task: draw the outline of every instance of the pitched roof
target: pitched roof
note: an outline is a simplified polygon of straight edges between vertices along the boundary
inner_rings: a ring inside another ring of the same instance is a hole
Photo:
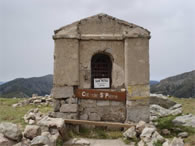
[[[96,15],[82,19],[73,23],[62,27],[54,31],[55,34],[53,38],[55,39],[62,38],[79,38],[82,36],[84,36],[84,34],[89,36],[89,34],[95,36],[95,35],[102,36],[102,35],[106,36],[111,35],[115,35],[115,36],[119,35],[127,37],[146,37],[150,38],[150,32],[146,29],[142,27],[132,23],[122,20],[119,19],[103,13],[101,13]],[[91,25],[100,25],[101,28],[106,26],[102,24],[105,22],[99,22],[103,20],[102,19],[108,20],[111,24],[101,32],[98,31],[94,32],[94,28],[90,33],[90,29]],[[112,28],[109,27],[116,27],[116,23],[119,26],[121,26],[117,32],[113,29],[116,29],[114,28],[111,29],[115,32],[109,32],[109,29],[107,32],[108,27],[110,29]],[[88,31],[87,32],[87,33],[84,32]],[[97,23],[102,23],[100,24]],[[85,27],[86,24],[86,29]]]

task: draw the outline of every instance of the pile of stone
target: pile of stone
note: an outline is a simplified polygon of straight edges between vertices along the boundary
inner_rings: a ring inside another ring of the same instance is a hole
[[[58,139],[66,140],[67,139],[66,130],[65,124],[63,119],[59,118],[53,118],[46,116],[45,116],[36,124],[38,125],[27,125],[25,128],[24,132],[21,131],[19,127],[15,124],[11,123],[0,123],[0,146],[43,146],[41,145],[48,146],[56,146],[56,143]]]
[[[172,115],[178,115],[182,113],[182,106],[181,104],[177,104],[177,103],[169,99],[169,97],[159,94],[151,94],[150,99],[150,120],[152,121],[158,119],[158,118],[167,116]]]
[[[139,146],[143,146],[147,145],[148,146],[152,146],[156,143],[159,142],[163,144],[163,146],[176,146],[176,145],[180,146],[184,146],[184,144],[183,139],[174,137],[172,141],[166,139],[158,133],[156,127],[150,124],[146,124],[145,122],[141,121],[137,124],[137,125],[130,128],[123,133],[123,136],[128,139],[135,139],[139,140],[138,145]]]
[[[0,123],[0,146],[11,146],[22,140],[22,132],[18,126],[18,125],[10,123],[2,122],[4,123]]]
[[[47,116],[45,115],[44,114],[40,112],[38,108],[34,108],[36,109],[32,109],[27,112],[24,116],[24,119],[25,123],[32,125],[33,124],[37,124],[39,120],[40,121],[44,116]]]
[[[45,105],[43,106],[53,105],[53,100],[51,96],[50,95],[42,96],[38,96],[37,94],[33,94],[31,98],[26,99],[18,103],[12,105],[12,107],[18,107],[25,106],[30,104],[31,105]]]

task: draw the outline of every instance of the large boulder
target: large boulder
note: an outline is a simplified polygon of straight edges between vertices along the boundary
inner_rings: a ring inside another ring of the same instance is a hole
[[[10,140],[4,137],[3,134],[0,133],[0,146],[13,146],[16,142]]]
[[[189,115],[184,115],[176,117],[173,121],[174,124],[177,125],[186,126],[190,126],[195,127],[195,116],[191,114],[187,114]]]
[[[0,133],[1,133],[7,138],[15,141],[19,141],[17,142],[21,141],[22,137],[22,133],[18,126],[15,124],[7,122],[2,122],[4,123],[0,123]]]
[[[178,132],[178,137],[185,138],[187,138],[189,134],[187,133],[189,132],[180,132],[179,134]]]
[[[24,133],[24,137],[25,137],[32,140],[34,137],[41,135],[41,130],[39,126],[35,125],[27,125],[25,128]]]
[[[147,127],[145,128],[144,128],[140,136],[141,139],[145,142],[146,142],[146,143],[151,141],[152,134],[157,130],[154,128]]]
[[[52,135],[50,132],[44,132],[43,131],[42,136],[47,136],[49,138],[51,146],[56,146],[57,142],[57,141],[59,138],[59,133],[56,133]]]
[[[42,118],[38,123],[38,125],[42,126],[51,127],[55,127],[59,129],[62,129],[66,126],[65,125],[64,119],[60,118],[53,118],[46,116]]]
[[[123,136],[127,138],[135,138],[136,136],[136,130],[134,126],[131,127],[123,133]]]
[[[39,126],[41,127],[42,131],[47,132],[48,132],[49,129],[53,131],[53,134],[59,133],[59,134],[64,140],[67,139],[67,133],[65,124],[64,119],[60,118],[53,118],[46,116],[42,118],[38,123]]]
[[[31,142],[29,139],[22,139],[22,141],[12,146],[30,146]]]
[[[184,144],[183,139],[174,137],[172,141],[171,142],[170,146],[184,146]]]
[[[184,146],[184,144],[183,139],[174,137],[172,140],[173,141],[171,141],[167,139],[166,140],[163,144],[162,146]]]
[[[145,127],[142,132],[140,136],[141,140],[138,144],[140,146],[144,143],[144,145],[146,144],[148,146],[153,146],[154,143],[158,141],[163,142],[165,141],[164,137],[161,136],[156,130],[156,128],[149,127]]]
[[[164,96],[160,94],[151,94],[150,99],[150,104],[155,104],[167,109],[175,105],[177,103],[173,101],[167,98],[169,97],[165,96]]]
[[[150,105],[150,120],[155,120],[160,117],[164,117],[170,115],[177,115],[182,113],[182,107],[178,104],[177,104],[172,107],[168,109],[162,107],[158,105],[152,104],[154,105]]]
[[[51,144],[49,138],[46,136],[38,136],[34,138],[33,139],[31,142],[31,146],[41,146],[46,145],[51,146]]]
[[[143,130],[146,126],[147,125],[146,122],[143,121],[139,121],[136,125],[136,132],[139,134],[141,134]]]

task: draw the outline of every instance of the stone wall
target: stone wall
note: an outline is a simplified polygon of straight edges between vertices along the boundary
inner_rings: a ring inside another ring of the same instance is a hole
[[[120,122],[124,122],[126,118],[126,109],[125,104],[124,102],[116,101],[110,101],[98,100],[84,99],[80,99],[79,102],[79,119],[84,120],[101,121],[111,121]]]
[[[71,119],[78,119],[78,103],[77,98],[74,97],[74,88],[71,86],[65,86],[63,87],[57,87],[53,88],[52,93],[55,99],[54,103],[54,111],[55,115],[54,116],[58,118]]]
[[[118,101],[100,100],[83,99],[79,99],[75,98],[74,93],[74,89],[75,88],[66,86],[67,87],[61,87],[53,88],[52,94],[54,95],[55,99],[54,104],[55,102],[54,109],[54,116],[58,118],[71,119],[91,120],[94,121],[107,121],[124,122],[126,118],[126,109],[125,102]]]

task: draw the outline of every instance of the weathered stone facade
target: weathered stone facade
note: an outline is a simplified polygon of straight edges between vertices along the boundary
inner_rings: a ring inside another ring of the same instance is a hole
[[[54,63],[53,98],[56,100],[54,109],[56,117],[61,117],[65,118],[89,120],[102,121],[115,121],[119,122],[132,121],[137,121],[141,120],[148,121],[149,117],[149,105],[148,101],[149,97],[149,46],[150,32],[143,28],[134,24],[123,21],[105,14],[100,14],[84,19],[63,27],[55,31],[53,38],[55,42]],[[101,100],[95,99],[81,99],[75,96],[75,92],[79,89],[89,89],[94,88],[92,84],[95,84],[93,80],[94,78],[92,72],[92,57],[98,54],[102,54],[109,57],[111,64],[111,71],[109,79],[109,88],[105,89],[98,89],[101,93],[101,90],[108,91],[126,91],[126,100],[124,101]]]

